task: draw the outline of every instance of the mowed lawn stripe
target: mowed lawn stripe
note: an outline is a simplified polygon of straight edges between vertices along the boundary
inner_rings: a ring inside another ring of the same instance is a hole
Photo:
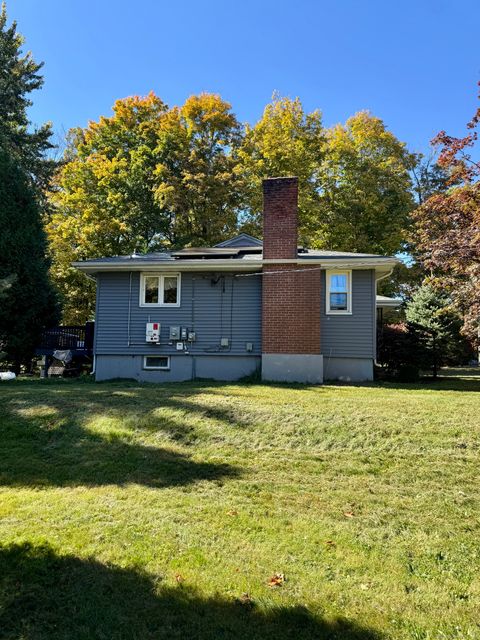
[[[76,381],[17,381],[0,387],[0,628],[5,638],[373,638],[479,638],[480,501],[478,472],[480,377],[455,375],[435,383],[302,386],[247,384],[189,383],[159,386],[122,382],[95,384]],[[279,586],[268,586],[274,575],[282,575]]]

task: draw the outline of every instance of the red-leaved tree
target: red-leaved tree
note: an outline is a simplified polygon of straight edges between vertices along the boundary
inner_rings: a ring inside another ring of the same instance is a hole
[[[467,125],[468,133],[462,138],[452,137],[442,130],[431,142],[440,150],[438,164],[448,172],[450,188],[444,192],[433,195],[414,211],[414,243],[418,258],[431,273],[431,283],[448,291],[454,303],[465,319],[465,332],[472,337],[479,337],[480,305],[480,160],[476,159],[480,111],[480,106],[473,117]]]

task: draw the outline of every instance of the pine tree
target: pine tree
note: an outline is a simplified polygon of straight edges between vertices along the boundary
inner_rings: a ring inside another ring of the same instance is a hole
[[[16,23],[7,24],[6,6],[3,2],[0,13],[0,284],[0,348],[9,364],[18,372],[21,365],[31,359],[41,331],[58,320],[58,310],[57,299],[48,277],[47,243],[42,224],[42,211],[40,207],[43,191],[49,179],[54,163],[46,157],[47,150],[52,149],[50,125],[46,124],[37,129],[32,128],[27,111],[32,103],[28,95],[42,86],[43,78],[39,72],[42,66],[34,61],[30,53],[22,53],[23,38],[17,31]]]
[[[419,346],[422,351],[424,365],[432,369],[433,377],[437,377],[439,367],[443,365],[455,354],[463,350],[465,342],[460,333],[462,323],[460,317],[450,308],[448,298],[429,285],[422,285],[413,296],[406,309],[406,318],[410,325],[410,330],[416,333],[419,340]]]
[[[58,308],[56,295],[49,281],[46,238],[42,225],[39,207],[29,179],[15,161],[9,157],[5,150],[0,148],[0,281],[2,285],[0,312],[0,351],[4,352],[7,362],[13,365],[15,372],[19,372],[21,364],[26,364],[31,358],[43,329],[58,322]]]
[[[25,40],[17,31],[16,21],[8,27],[6,6],[3,2],[0,13],[0,143],[38,185],[43,188],[46,184],[56,163],[45,157],[46,152],[54,147],[50,141],[51,133],[51,125],[47,123],[33,131],[27,112],[32,103],[28,96],[31,92],[40,88],[43,84],[43,78],[39,72],[44,63],[35,63],[30,52],[23,54],[22,49]]]

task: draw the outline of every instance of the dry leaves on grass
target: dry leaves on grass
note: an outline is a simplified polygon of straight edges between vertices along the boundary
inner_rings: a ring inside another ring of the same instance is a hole
[[[283,573],[276,573],[271,577],[267,583],[268,586],[272,588],[282,586],[285,581],[286,581],[285,576]]]
[[[236,600],[237,603],[247,607],[253,607],[254,605],[253,599],[251,597],[248,593],[244,593],[238,598]]]

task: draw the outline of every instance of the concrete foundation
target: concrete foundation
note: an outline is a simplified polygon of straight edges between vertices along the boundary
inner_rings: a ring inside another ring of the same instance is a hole
[[[369,358],[350,358],[324,357],[324,376],[325,380],[336,380],[350,382],[355,382],[370,381],[374,379],[373,359]]]
[[[232,381],[254,374],[261,367],[263,380],[274,381],[319,384],[326,380],[337,380],[349,382],[373,381],[373,360],[366,358],[348,358],[328,357],[320,355],[288,354],[263,354],[261,358],[257,356],[199,355],[170,355],[170,370],[144,370],[143,365],[143,355],[96,355],[96,381],[120,378],[134,379],[140,382],[151,382],[155,383],[185,381],[199,378]]]
[[[96,380],[101,381],[118,378],[133,379],[143,382],[151,382],[155,383],[184,381],[201,378],[218,380],[233,381],[255,373],[260,367],[261,359],[257,356],[230,356],[226,355],[214,356],[170,355],[170,370],[147,370],[143,368],[143,356],[135,355],[96,355]]]
[[[323,383],[323,356],[319,354],[262,354],[262,379],[268,381],[294,382],[318,384]]]

